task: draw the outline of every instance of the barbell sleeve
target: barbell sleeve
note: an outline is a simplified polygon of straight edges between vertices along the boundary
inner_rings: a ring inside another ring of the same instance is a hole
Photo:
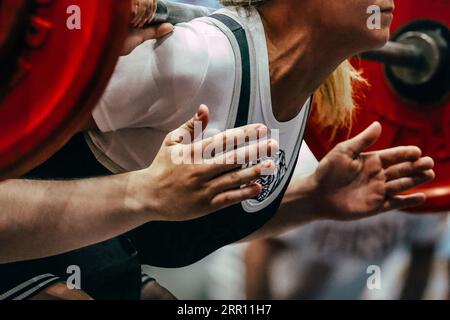
[[[366,52],[360,55],[362,59],[367,60],[381,62],[386,64],[410,68],[421,68],[425,67],[426,63],[426,59],[423,52],[417,47],[413,45],[389,41],[385,46],[379,49]]]
[[[175,25],[175,24],[187,22],[197,18],[207,16],[213,13],[217,9],[194,5],[188,4],[176,3],[168,1],[159,0],[155,16],[150,25],[155,25],[167,22]]]

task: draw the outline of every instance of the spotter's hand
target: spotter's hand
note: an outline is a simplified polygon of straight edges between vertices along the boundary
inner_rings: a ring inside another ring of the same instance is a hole
[[[124,45],[121,55],[124,56],[129,54],[137,47],[148,40],[161,38],[173,31],[173,26],[169,23],[153,26],[144,26],[151,22],[154,17],[156,11],[157,1],[155,0],[133,0],[132,9],[132,14],[129,33]]]
[[[318,190],[317,197],[317,202],[321,212],[326,213],[325,218],[340,220],[353,220],[368,217],[380,213],[396,209],[403,209],[420,205],[426,200],[426,196],[422,193],[403,195],[403,193],[420,185],[432,181],[435,177],[434,168],[434,161],[428,157],[422,157],[422,151],[417,147],[411,146],[399,147],[373,152],[365,152],[369,147],[376,143],[380,136],[382,129],[380,124],[376,122],[359,135],[338,145],[321,161],[317,170],[311,177]]]
[[[149,207],[146,211],[158,215],[160,221],[183,221],[198,218],[257,196],[262,190],[262,186],[254,182],[275,169],[275,162],[268,160],[249,168],[243,168],[243,165],[252,163],[257,155],[270,155],[278,153],[278,142],[271,139],[266,139],[268,132],[267,127],[261,124],[252,124],[239,128],[231,129],[211,137],[202,139],[195,135],[203,132],[209,122],[209,109],[205,106],[200,106],[197,114],[183,125],[167,135],[158,154],[149,168],[132,173],[136,178],[135,183],[130,183],[137,192],[131,192],[135,203],[140,203],[139,207]],[[188,137],[192,142],[185,143],[181,137]],[[207,150],[218,150],[224,152],[214,153]],[[246,145],[249,140],[256,143]],[[197,126],[201,132],[195,132]],[[209,155],[204,159],[200,159],[204,155]],[[183,154],[188,158],[178,157]],[[230,148],[230,144],[236,147]],[[178,161],[184,159],[189,161]]]

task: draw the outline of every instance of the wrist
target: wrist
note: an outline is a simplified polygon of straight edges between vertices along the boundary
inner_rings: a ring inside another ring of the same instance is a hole
[[[149,170],[139,170],[127,174],[126,181],[127,185],[126,198],[126,205],[130,211],[141,217],[144,221],[144,223],[152,221],[160,220],[157,207],[154,189],[156,180],[152,177]]]
[[[316,174],[314,173],[304,178],[305,192],[308,198],[308,201],[310,205],[310,213],[311,211],[310,217],[311,221],[321,220],[325,219],[326,215],[326,210],[324,200],[324,195],[323,191],[320,187],[320,184]]]
[[[309,187],[309,193],[310,201],[312,208],[312,220],[314,221],[319,220],[323,220],[327,219],[330,215],[330,209],[327,203],[326,198],[327,198],[326,191],[321,184],[315,172],[307,178]]]
[[[316,181],[314,176],[298,176],[293,179],[283,199],[283,207],[286,211],[290,221],[293,221],[295,225],[302,225],[319,219],[320,215],[318,214],[320,203],[320,198]]]

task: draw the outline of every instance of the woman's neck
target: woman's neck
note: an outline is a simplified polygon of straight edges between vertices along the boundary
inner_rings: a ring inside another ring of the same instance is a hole
[[[270,71],[273,112],[279,121],[288,121],[297,115],[306,101],[335,69],[347,58],[346,53],[339,50],[343,45],[338,43],[340,39],[333,39],[332,35],[321,27],[320,21],[315,21],[316,12],[307,12],[308,8],[301,12],[294,8],[298,7],[298,0],[272,0],[258,8],[264,26],[268,48]]]

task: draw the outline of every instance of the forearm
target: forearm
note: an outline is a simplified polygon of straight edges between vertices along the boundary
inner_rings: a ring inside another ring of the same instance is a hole
[[[152,214],[142,208],[141,203],[134,200],[131,195],[135,194],[135,175],[131,174],[92,179],[68,181],[51,181],[11,180],[0,183],[0,262],[34,259],[76,249],[106,240],[126,232],[150,220]]]
[[[295,228],[311,222],[318,219],[319,202],[320,200],[317,196],[317,188],[312,177],[297,177],[292,180],[282,201],[280,208],[272,219],[260,229],[242,241],[250,241],[277,236]]]

